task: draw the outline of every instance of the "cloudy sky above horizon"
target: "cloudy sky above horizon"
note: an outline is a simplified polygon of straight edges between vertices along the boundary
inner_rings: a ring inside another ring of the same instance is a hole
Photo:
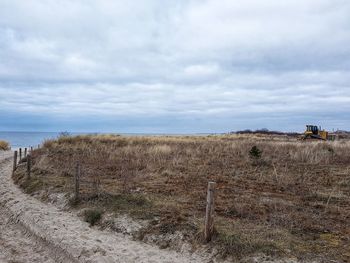
[[[174,1],[152,0],[137,1],[115,0],[60,0],[0,0],[0,130],[63,131],[162,133],[220,132],[235,130],[264,128],[286,131],[301,131],[307,123],[321,125],[329,129],[350,129],[350,1],[346,0],[182,0]]]

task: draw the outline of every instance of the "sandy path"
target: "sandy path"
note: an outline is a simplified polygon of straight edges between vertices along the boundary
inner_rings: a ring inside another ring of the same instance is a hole
[[[27,235],[17,227],[19,226],[12,222],[11,221],[0,208],[0,262],[9,263],[18,262],[16,263],[33,262],[46,262],[51,263],[55,262],[51,255],[49,251],[38,242],[34,238]]]
[[[23,193],[12,183],[11,174],[12,161],[11,159],[12,153],[0,153],[0,209],[11,215],[14,220],[9,221],[18,223],[9,223],[8,217],[5,214],[0,217],[0,221],[4,221],[0,225],[1,234],[0,245],[0,263],[5,258],[9,260],[17,254],[18,256],[14,262],[50,262],[50,257],[55,258],[55,262],[121,262],[126,263],[133,262],[142,263],[142,262],[163,263],[207,262],[211,261],[198,255],[183,254],[168,250],[162,250],[158,248],[147,244],[132,240],[128,237],[118,233],[111,233],[107,231],[101,231],[90,228],[87,223],[81,221],[74,215],[68,212],[60,211],[54,206],[45,204]],[[20,225],[37,240],[41,240],[40,244],[45,244],[46,250],[37,245],[34,239],[26,236],[20,231],[16,229],[16,225]],[[29,254],[32,258],[28,258]]]
[[[44,246],[34,238],[29,235],[25,233],[24,229],[19,225],[15,223],[15,220],[12,220],[5,208],[2,206],[0,206],[0,262],[8,263],[13,262],[39,262],[37,263],[45,262],[49,262],[47,263],[55,262],[51,256],[48,248]],[[5,153],[1,152],[0,155],[0,167],[4,159],[10,155],[13,155],[10,153]],[[4,170],[0,168],[0,175],[1,177]]]

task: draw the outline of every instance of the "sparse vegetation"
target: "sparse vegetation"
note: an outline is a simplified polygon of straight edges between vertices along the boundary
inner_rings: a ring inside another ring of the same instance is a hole
[[[169,234],[179,231],[183,232],[186,239],[194,243],[199,242],[205,208],[207,181],[212,180],[217,182],[215,234],[212,245],[218,248],[222,255],[229,255],[239,258],[259,253],[275,256],[295,256],[299,258],[323,257],[327,260],[349,261],[348,249],[350,245],[349,233],[350,227],[350,141],[330,142],[301,142],[292,137],[281,135],[240,134],[242,135],[161,137],[128,137],[109,135],[79,136],[74,137],[66,136],[45,142],[44,147],[33,152],[33,177],[42,180],[41,186],[50,191],[73,193],[73,178],[77,161],[82,165],[81,201],[77,207],[100,207],[104,210],[128,214],[136,219],[142,218],[150,221],[150,226],[140,232],[141,239],[148,234]],[[259,158],[259,166],[252,162],[252,158]],[[25,169],[24,165],[18,169],[15,176]]]
[[[23,158],[21,162],[20,162],[17,170],[15,174],[14,172],[13,178],[14,182],[20,185],[20,186],[24,191],[25,193],[30,194],[37,192],[42,190],[44,186],[42,178],[39,176],[32,176],[30,179],[26,178],[26,158]]]
[[[68,131],[64,131],[59,133],[59,137],[66,137],[70,136],[70,133]]]
[[[1,140],[0,141],[0,152],[1,150],[4,151],[10,150],[10,144],[8,142]]]

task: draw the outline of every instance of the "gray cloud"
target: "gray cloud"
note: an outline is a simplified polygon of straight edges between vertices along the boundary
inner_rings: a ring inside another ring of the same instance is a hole
[[[156,0],[138,2],[122,1],[52,1],[33,1],[5,0],[0,2],[0,109],[2,113],[41,119],[43,124],[47,119],[60,121],[60,126],[75,129],[88,128],[81,123],[72,121],[84,117],[84,123],[94,123],[94,118],[109,122],[118,121],[109,129],[123,128],[142,132],[146,122],[153,123],[152,130],[201,131],[221,131],[239,128],[255,128],[262,127],[300,130],[305,122],[322,122],[330,127],[349,129],[350,97],[349,73],[350,69],[350,3],[344,0],[296,1],[258,0],[238,1],[220,0],[167,2]],[[91,129],[105,129],[105,125],[100,122]],[[29,128],[26,120],[23,124],[23,129]],[[9,125],[3,129],[10,129],[13,125]],[[171,125],[168,120],[175,120]]]

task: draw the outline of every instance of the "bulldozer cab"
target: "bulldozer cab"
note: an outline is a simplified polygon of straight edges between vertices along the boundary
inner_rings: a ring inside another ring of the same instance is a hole
[[[315,135],[317,135],[319,130],[317,126],[313,125],[306,125],[306,132],[311,133]]]

